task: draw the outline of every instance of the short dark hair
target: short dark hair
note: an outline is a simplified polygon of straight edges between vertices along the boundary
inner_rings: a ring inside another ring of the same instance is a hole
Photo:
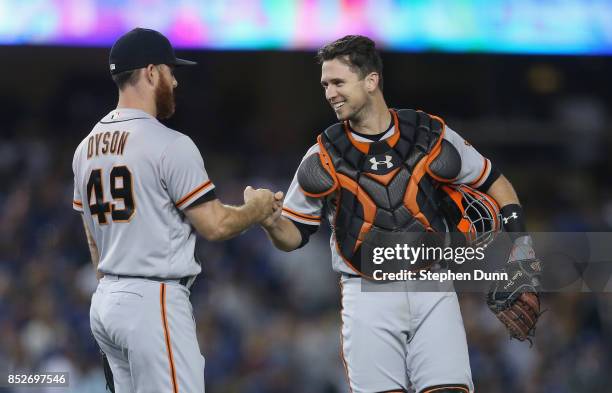
[[[137,83],[139,76],[139,69],[136,69],[125,71],[112,75],[112,79],[118,88],[119,90],[123,90],[127,85],[134,85]]]
[[[326,45],[319,50],[316,57],[319,64],[337,58],[350,66],[363,78],[371,72],[377,72],[379,76],[379,87],[382,91],[383,83],[383,77],[382,73],[383,67],[382,60],[376,48],[375,42],[367,37],[359,35],[348,35]]]

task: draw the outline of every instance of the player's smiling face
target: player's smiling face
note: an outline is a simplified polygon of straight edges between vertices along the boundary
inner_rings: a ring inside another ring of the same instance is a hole
[[[342,121],[347,120],[357,120],[364,107],[367,105],[369,99],[365,84],[365,80],[359,76],[356,68],[352,68],[344,61],[335,58],[322,63],[322,67],[321,84],[325,91],[325,97],[335,112],[338,119]]]

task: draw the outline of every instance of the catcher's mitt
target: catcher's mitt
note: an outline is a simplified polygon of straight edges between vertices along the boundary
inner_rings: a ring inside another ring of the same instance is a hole
[[[541,315],[539,293],[540,286],[539,277],[542,269],[540,261],[534,258],[509,262],[502,271],[508,273],[508,279],[494,282],[491,287],[487,296],[487,303],[490,309],[505,326],[510,333],[510,337],[523,341],[527,340],[532,343],[531,339],[535,334],[535,329],[539,316]]]

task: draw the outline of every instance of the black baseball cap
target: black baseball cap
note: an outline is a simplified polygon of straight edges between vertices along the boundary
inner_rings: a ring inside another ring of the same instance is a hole
[[[176,58],[174,50],[170,42],[164,35],[157,31],[150,29],[140,28],[136,28],[122,36],[115,42],[110,51],[109,60],[110,71],[113,75],[122,72],[145,67],[150,64],[163,64],[177,66],[195,65],[198,63],[192,61]]]

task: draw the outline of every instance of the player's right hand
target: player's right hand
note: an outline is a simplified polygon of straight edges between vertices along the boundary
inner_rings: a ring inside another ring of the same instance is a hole
[[[261,222],[278,211],[282,208],[282,204],[283,192],[278,192],[275,194],[271,191],[267,189],[254,189],[250,186],[247,186],[244,191],[244,203],[253,205],[255,210],[258,214],[257,222]]]

